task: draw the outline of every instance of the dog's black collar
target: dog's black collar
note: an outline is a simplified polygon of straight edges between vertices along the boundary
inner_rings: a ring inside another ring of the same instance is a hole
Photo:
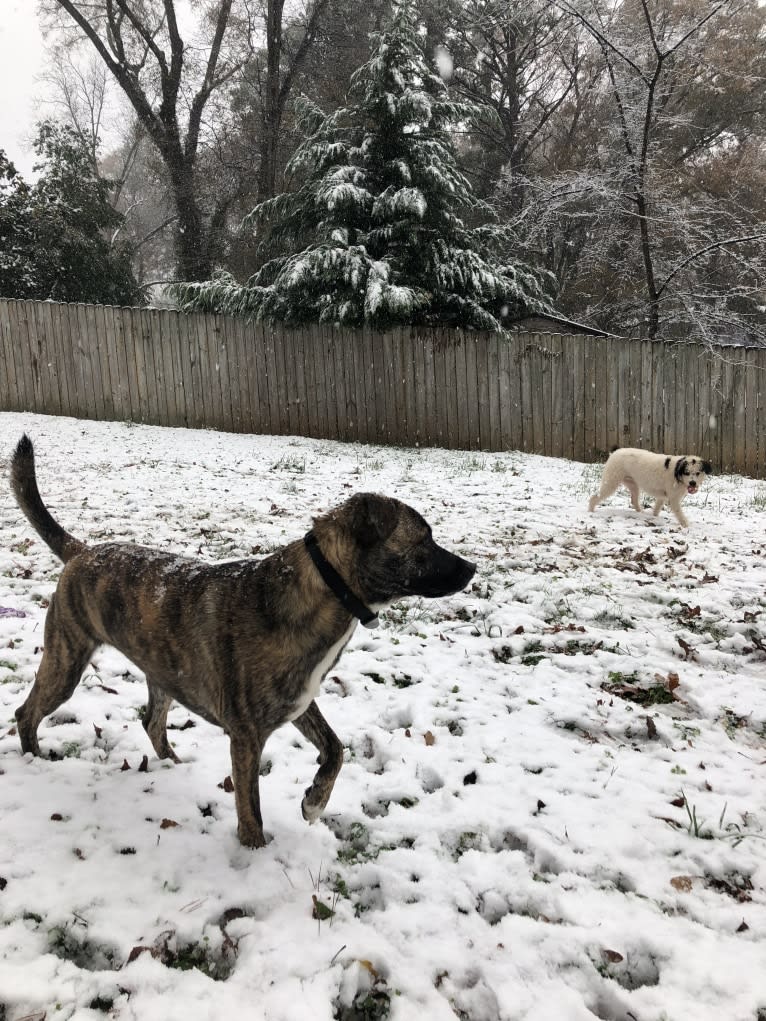
[[[377,628],[379,624],[378,614],[369,609],[350,589],[338,573],[326,559],[320,550],[317,539],[312,530],[304,536],[304,544],[312,560],[324,581],[346,610],[358,619],[365,628],[372,629]]]

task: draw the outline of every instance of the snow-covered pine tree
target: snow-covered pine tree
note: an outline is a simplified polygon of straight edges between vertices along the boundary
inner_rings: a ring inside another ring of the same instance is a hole
[[[327,116],[304,99],[300,112],[307,136],[290,162],[287,173],[296,183],[295,189],[262,203],[246,218],[245,225],[255,229],[271,259],[242,286],[224,272],[208,283],[179,285],[176,291],[181,307],[292,322],[319,321],[384,328],[399,324],[443,325],[498,330],[509,319],[547,307],[539,275],[526,266],[504,262],[499,258],[501,231],[496,227],[469,228],[461,216],[490,213],[473,195],[469,180],[458,169],[450,131],[476,116],[478,108],[452,99],[444,82],[431,70],[420,46],[415,18],[408,3],[396,9],[388,28],[373,39],[373,55],[353,76],[347,106]]]

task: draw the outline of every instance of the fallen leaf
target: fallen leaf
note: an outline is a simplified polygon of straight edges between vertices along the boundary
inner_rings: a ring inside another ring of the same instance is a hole
[[[160,829],[166,829],[176,827],[179,825],[176,821],[168,818],[163,818],[160,825]]]
[[[370,961],[366,959],[359,959],[358,964],[366,970],[372,975],[374,979],[379,979],[379,974],[378,972]]]
[[[426,746],[432,746],[435,742],[435,738],[432,732],[430,730],[424,733],[424,739]]]
[[[227,775],[223,782],[219,783],[217,786],[222,789],[227,793],[231,793],[234,791],[234,787],[231,776]]]
[[[736,930],[736,932],[741,932],[748,931],[749,927],[747,923],[743,919],[741,923]]]
[[[693,878],[689,876],[675,876],[670,879],[670,882],[673,887],[680,892],[689,892],[692,890],[693,882]]]
[[[121,771],[124,771],[132,769],[131,768],[129,764],[125,758],[121,767]]]
[[[623,955],[616,951],[605,948],[601,950],[602,957],[609,963],[621,963],[624,959]]]
[[[147,755],[144,755],[138,768],[138,772],[148,772],[148,759]]]
[[[685,797],[677,797],[670,802],[671,805],[678,808],[683,808],[686,803]]]
[[[463,785],[473,785],[477,783],[477,774],[475,770],[473,770],[467,774],[463,778]]]
[[[669,691],[673,692],[680,684],[680,679],[678,673],[672,672],[668,674],[666,685]]]
[[[102,728],[98,727],[96,724],[93,724],[94,729],[96,736],[97,739],[100,739],[102,735]]]
[[[679,636],[677,636],[676,640],[684,652],[684,659],[690,659],[688,658],[696,659],[696,653],[692,646]]]
[[[49,817],[53,821],[63,821],[63,816],[59,813],[54,813]]]

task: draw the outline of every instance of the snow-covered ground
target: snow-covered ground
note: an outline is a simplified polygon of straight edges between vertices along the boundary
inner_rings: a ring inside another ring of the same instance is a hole
[[[5,481],[0,488],[0,1000],[0,1018],[69,1019],[339,1021],[571,1021],[755,1021],[766,1013],[766,483],[716,476],[686,506],[691,528],[631,512],[624,490],[592,516],[585,511],[599,468],[534,456],[375,448],[301,439],[244,436],[1,414],[0,470],[23,429],[36,441],[39,487],[61,522],[82,538],[133,540],[205,559],[258,556],[305,533],[312,516],[359,490],[382,491],[412,503],[431,521],[437,539],[479,563],[471,590],[442,601],[396,603],[376,633],[359,629],[323,688],[318,704],[347,747],[346,760],[324,819],[309,828],[300,817],[300,799],[315,769],[315,750],[287,725],[266,746],[261,792],[268,847],[252,852],[237,843],[228,744],[222,733],[178,706],[171,711],[171,737],[183,764],[157,761],[140,722],[146,687],[134,667],[109,648],[97,652],[72,700],[39,727],[45,758],[21,757],[13,716],[39,663],[45,612],[60,566],[17,510]]]

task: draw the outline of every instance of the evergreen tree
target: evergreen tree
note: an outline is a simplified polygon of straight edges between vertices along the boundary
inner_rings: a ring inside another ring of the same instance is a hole
[[[48,121],[40,125],[35,145],[40,161],[35,168],[41,175],[33,185],[27,184],[0,150],[0,295],[5,297],[94,302],[113,304],[135,304],[142,294],[132,272],[130,246],[113,239],[124,219],[109,202],[110,184],[98,175],[87,146],[73,130]]]
[[[246,220],[263,239],[264,252],[274,255],[242,286],[226,273],[206,283],[180,285],[176,291],[182,307],[294,322],[324,321],[355,325],[366,323],[382,328],[405,323],[456,326],[499,330],[508,319],[547,307],[538,275],[529,268],[501,261],[502,231],[496,228],[469,229],[462,217],[489,212],[473,195],[469,181],[458,169],[450,131],[476,115],[476,108],[452,99],[443,81],[430,69],[419,44],[416,23],[409,7],[398,8],[387,30],[373,38],[373,55],[353,76],[348,106],[327,116],[305,99],[300,112],[307,136],[288,166],[288,173],[299,183],[295,190],[259,204]]]

